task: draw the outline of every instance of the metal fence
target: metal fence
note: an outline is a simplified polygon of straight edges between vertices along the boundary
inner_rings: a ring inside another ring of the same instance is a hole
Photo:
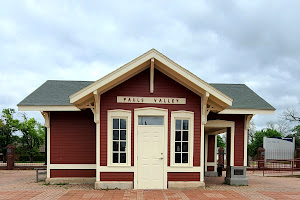
[[[248,170],[257,171],[262,171],[264,177],[267,174],[276,173],[279,175],[288,173],[289,174],[293,175],[296,171],[298,175],[300,171],[300,159],[290,159],[274,160],[268,159],[270,160],[259,160],[251,161],[249,162],[250,166],[249,165]]]

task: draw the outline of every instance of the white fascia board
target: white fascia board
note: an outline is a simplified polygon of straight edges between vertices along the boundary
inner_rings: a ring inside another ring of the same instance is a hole
[[[97,90],[110,82],[116,79],[122,75],[127,73],[136,67],[146,62],[152,58],[153,58],[153,54],[152,51],[149,51],[139,57],[124,65],[116,70],[112,72],[90,85],[75,93],[70,96],[70,103],[73,103],[77,101],[87,95],[88,95],[94,91]]]
[[[75,106],[18,106],[18,111],[80,111],[80,109]]]
[[[230,106],[232,105],[232,99],[220,91],[210,85],[195,75],[179,65],[156,50],[153,49],[135,59],[119,68],[111,73],[105,76],[94,83],[71,95],[70,98],[70,103],[74,103],[84,97],[104,86],[112,81],[134,69],[136,67],[148,61],[153,58],[157,59],[159,61],[177,73],[183,75],[187,79],[194,83],[225,103]]]
[[[222,111],[217,114],[256,114],[273,115],[275,112],[275,110],[271,110],[255,109],[226,109]]]
[[[200,78],[181,66],[170,59],[164,55],[157,51],[155,51],[156,55],[158,55],[159,56],[158,60],[162,63],[167,66],[171,69],[179,74],[183,75],[185,77],[189,80],[197,85],[201,88],[208,92],[212,95],[219,99],[231,107],[233,99],[223,93],[201,79]],[[157,60],[157,56],[155,57]]]

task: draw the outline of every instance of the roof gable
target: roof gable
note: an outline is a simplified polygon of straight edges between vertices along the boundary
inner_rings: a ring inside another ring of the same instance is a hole
[[[179,65],[156,50],[152,49],[135,59],[114,71],[93,83],[71,95],[70,98],[70,103],[77,105],[81,103],[86,101],[93,96],[93,92],[96,91],[100,94],[112,88],[142,71],[150,65],[150,61],[153,57],[155,60],[155,68],[156,68],[165,74],[199,95],[204,95],[207,91],[210,95],[209,99],[214,102],[217,102],[219,106],[225,108],[232,105],[232,99],[223,93],[201,79],[195,75]]]

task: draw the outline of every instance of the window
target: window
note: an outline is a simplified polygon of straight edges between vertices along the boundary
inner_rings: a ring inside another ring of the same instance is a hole
[[[113,118],[113,163],[126,163],[126,137],[127,133],[126,124],[126,119],[117,118]]]
[[[108,139],[107,144],[107,154],[108,166],[130,166],[131,162],[130,156],[131,152],[131,143],[130,139],[131,131],[131,113],[130,111],[122,110],[112,110],[108,111],[108,116],[107,121],[108,119],[107,136]]]
[[[163,117],[157,116],[139,116],[138,119],[138,125],[163,125],[163,119],[164,121]]]
[[[188,163],[188,144],[189,120],[185,120],[177,119],[175,121],[175,163]]]
[[[194,114],[193,112],[183,111],[173,111],[171,114],[171,166],[193,166],[193,140],[194,118]]]

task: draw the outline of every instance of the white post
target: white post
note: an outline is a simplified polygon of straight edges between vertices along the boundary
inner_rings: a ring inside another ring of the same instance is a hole
[[[43,116],[45,120],[45,126],[47,129],[47,134],[46,132],[47,136],[47,179],[50,178],[50,112],[41,112],[41,113]]]
[[[96,124],[96,182],[99,182],[100,180],[100,96],[97,91],[94,91],[94,108],[94,121]]]

